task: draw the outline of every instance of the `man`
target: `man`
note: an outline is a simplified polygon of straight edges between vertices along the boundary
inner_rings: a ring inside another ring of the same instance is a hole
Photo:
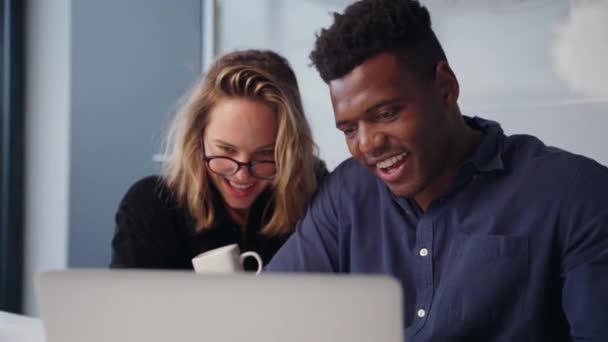
[[[608,169],[589,159],[547,146],[533,136],[505,136],[497,122],[462,116],[458,106],[459,84],[431,27],[428,11],[415,0],[363,0],[350,5],[342,14],[335,14],[332,26],[321,31],[310,58],[329,87],[337,128],[343,132],[353,158],[342,163],[323,185],[296,231],[266,268],[270,271],[381,273],[398,277],[404,288],[406,341],[608,341]]]

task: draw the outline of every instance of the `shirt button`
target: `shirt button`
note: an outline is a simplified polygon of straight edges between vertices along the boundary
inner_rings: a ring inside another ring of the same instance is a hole
[[[424,318],[426,315],[426,311],[423,309],[419,309],[417,312],[417,316],[420,318]]]
[[[428,249],[424,248],[421,248],[419,251],[419,255],[423,257],[427,256],[428,254]]]

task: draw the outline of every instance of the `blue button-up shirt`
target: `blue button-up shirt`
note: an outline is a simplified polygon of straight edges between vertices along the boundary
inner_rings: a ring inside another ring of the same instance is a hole
[[[608,169],[590,159],[547,146],[533,136],[519,135],[506,137],[497,123],[477,118],[466,120],[469,125],[484,132],[484,139],[470,159],[462,163],[449,195],[434,201],[424,213],[412,200],[394,196],[386,186],[363,166],[351,159],[338,166],[322,186],[294,234],[276,255],[266,271],[366,273],[390,274],[400,280],[404,291],[405,335],[407,341],[608,341]]]

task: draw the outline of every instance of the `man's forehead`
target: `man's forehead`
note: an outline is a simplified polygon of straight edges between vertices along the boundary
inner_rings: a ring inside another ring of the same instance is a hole
[[[330,83],[330,95],[336,120],[339,121],[341,117],[350,112],[361,110],[369,94],[366,84],[359,75],[348,74],[348,78],[338,79]]]
[[[382,53],[367,60],[357,66],[347,74],[339,78],[329,82],[329,87],[331,92],[337,95],[347,92],[351,92],[367,86],[371,84],[378,86],[394,83],[398,79],[403,76],[402,67],[398,59],[394,54],[388,53]]]
[[[363,63],[344,76],[338,79],[330,81],[329,85],[330,95],[336,116],[354,110],[359,111],[363,111],[377,102],[386,100],[399,95],[394,93],[403,88],[400,79],[403,77],[397,60],[393,55],[387,54],[385,55],[379,55]]]

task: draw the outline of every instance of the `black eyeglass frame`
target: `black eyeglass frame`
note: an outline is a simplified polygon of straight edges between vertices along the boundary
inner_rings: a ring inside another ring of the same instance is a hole
[[[257,161],[241,162],[227,156],[206,156],[205,152],[203,140],[201,138],[201,156],[202,160],[206,162],[209,170],[219,175],[224,176],[231,176],[235,174],[240,170],[242,166],[246,166],[248,171],[251,176],[259,179],[266,180],[272,180],[276,175],[276,161],[263,160]],[[236,164],[237,166],[234,172],[230,173],[223,173],[215,171],[210,165],[210,162],[215,159],[221,159],[228,160]],[[260,164],[275,164],[275,173],[271,176],[267,177],[263,177],[258,175],[253,171],[253,167]]]

